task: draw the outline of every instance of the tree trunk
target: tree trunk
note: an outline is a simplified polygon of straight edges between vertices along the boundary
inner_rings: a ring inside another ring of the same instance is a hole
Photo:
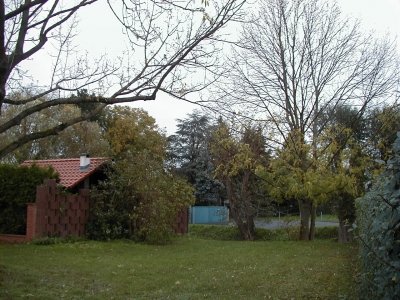
[[[299,207],[301,216],[300,217],[300,228],[299,239],[302,240],[309,240],[310,238],[310,226],[311,206],[311,202],[308,200],[299,200]]]
[[[353,235],[351,231],[348,230],[352,228],[351,224],[349,224],[348,220],[342,219],[339,218],[338,238],[339,243],[349,243],[353,241]]]
[[[2,113],[2,106],[4,102],[4,100],[6,96],[6,79],[5,75],[1,74],[3,73],[0,66],[0,116]]]
[[[311,205],[311,220],[310,225],[309,240],[314,240],[315,236],[315,230],[316,212],[316,205],[312,204]]]
[[[230,178],[225,181],[225,185],[227,193],[227,197],[230,203],[230,210],[232,217],[237,225],[240,233],[241,238],[244,240],[255,240],[255,225],[254,220],[255,214],[252,210],[252,205],[250,197],[247,192],[248,192],[248,175],[241,180],[240,179],[240,184],[232,182],[232,178]],[[239,193],[234,189],[240,189]]]
[[[254,220],[251,218],[247,218],[247,220],[238,220],[237,224],[240,232],[240,234],[243,240],[254,240],[255,236],[255,229]]]
[[[246,207],[242,204],[241,206],[240,204],[235,202],[231,202],[231,209],[232,217],[237,225],[240,233],[241,238],[244,240],[254,240],[255,236],[255,231],[254,216],[250,213],[247,211],[248,207]]]

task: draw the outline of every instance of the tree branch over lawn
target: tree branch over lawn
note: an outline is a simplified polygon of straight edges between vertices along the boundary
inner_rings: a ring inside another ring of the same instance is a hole
[[[96,110],[40,132],[32,132],[7,144],[0,143],[0,159],[24,144],[33,140],[55,134],[67,127],[92,117],[107,105],[128,102],[155,100],[159,91],[166,91],[178,98],[208,84],[205,78],[197,79],[192,75],[199,70],[212,73],[217,66],[215,55],[219,50],[217,33],[229,22],[240,18],[240,12],[245,0],[215,0],[206,6],[191,0],[184,1],[178,5],[172,1],[149,0],[145,1],[132,0],[119,3],[107,1],[109,7],[122,26],[128,49],[116,60],[110,61],[105,56],[98,59],[90,59],[88,53],[80,57],[71,42],[77,34],[77,14],[87,6],[97,5],[98,0],[62,1],[20,1],[0,1],[0,23],[1,29],[0,42],[0,137],[13,127],[19,125],[25,118],[33,116],[41,111],[57,106],[84,103],[98,103]],[[48,85],[37,87],[27,73],[24,63],[27,59],[34,59],[41,56],[39,50],[46,49],[50,44],[57,49]],[[81,89],[89,90],[95,94],[89,97],[70,97]],[[17,113],[11,116],[4,113],[11,107],[20,107]]]

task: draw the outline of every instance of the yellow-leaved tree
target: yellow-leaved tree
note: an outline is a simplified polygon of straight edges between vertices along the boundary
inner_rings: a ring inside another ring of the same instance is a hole
[[[242,238],[246,240],[253,240],[255,237],[255,226],[254,221],[260,201],[264,198],[261,189],[261,181],[256,175],[256,169],[267,162],[268,156],[265,150],[265,142],[260,129],[248,128],[244,130],[240,138],[235,138],[230,131],[228,125],[220,120],[212,139],[211,147],[211,151],[215,166],[216,166],[215,175],[225,186],[227,198],[229,202],[230,210],[232,217],[237,225]]]
[[[164,243],[170,240],[173,234],[178,214],[194,202],[194,192],[192,187],[183,180],[174,176],[164,168],[166,138],[160,131],[156,124],[154,119],[143,110],[126,107],[116,107],[107,112],[102,122],[107,129],[106,134],[115,157],[115,162],[109,174],[109,180],[103,183],[93,194],[93,206],[91,220],[89,226],[89,235],[94,239],[132,238],[152,243]]]
[[[278,151],[276,157],[270,161],[269,168],[260,168],[257,173],[264,181],[266,191],[275,201],[296,200],[299,206],[300,214],[300,221],[299,240],[310,240],[314,239],[315,233],[315,212],[318,205],[336,200],[340,197],[354,196],[356,192],[357,177],[346,169],[344,165],[334,171],[328,163],[331,156],[318,156],[318,160],[314,160],[311,145],[304,144],[303,137],[297,132],[293,132],[290,137],[286,142],[283,148]],[[329,153],[325,148],[323,153]]]

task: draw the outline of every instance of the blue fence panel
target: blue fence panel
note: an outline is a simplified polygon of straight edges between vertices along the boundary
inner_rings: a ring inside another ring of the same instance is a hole
[[[229,212],[227,207],[223,206],[193,206],[190,210],[190,220],[192,224],[227,224],[229,221]]]

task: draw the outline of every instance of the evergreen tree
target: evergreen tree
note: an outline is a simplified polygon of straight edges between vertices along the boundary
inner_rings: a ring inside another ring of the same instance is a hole
[[[180,175],[187,179],[187,181],[193,185],[195,189],[196,203],[204,205],[217,204],[222,205],[224,197],[222,184],[218,180],[214,179],[214,168],[210,154],[210,137],[213,130],[213,126],[208,116],[203,114],[199,111],[195,110],[187,116],[187,118],[178,120],[177,129],[175,135],[168,136],[168,165],[175,173]]]
[[[362,299],[400,299],[400,133],[398,133],[397,138],[393,146],[393,156],[388,160],[386,168],[373,185],[369,192],[363,197],[357,200],[357,217],[358,233],[361,249],[361,264],[362,270],[360,295]]]

